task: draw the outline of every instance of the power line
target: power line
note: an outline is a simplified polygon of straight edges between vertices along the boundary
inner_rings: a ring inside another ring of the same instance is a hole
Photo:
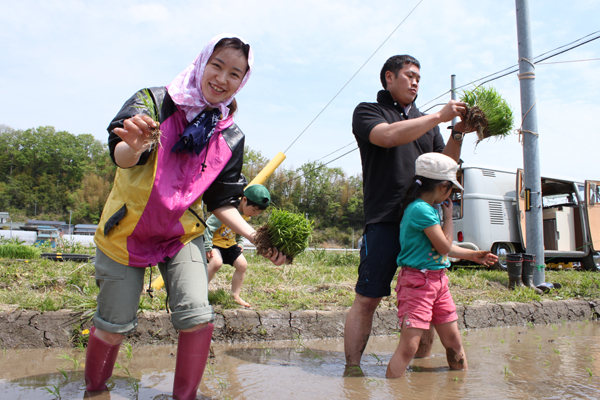
[[[284,152],[286,153],[314,122],[325,110],[345,88],[364,67],[372,58],[400,27],[406,20],[416,9],[422,2],[424,0],[420,0],[417,4],[407,15],[400,23],[388,36],[381,44],[356,72],[342,87],[334,96],[325,106],[306,127],[296,138],[289,146]]]
[[[325,163],[322,163],[316,167],[309,170],[302,174],[296,176],[286,181],[279,184],[272,186],[275,188],[282,186],[294,181],[303,177],[307,174],[315,171],[322,168],[331,163],[357,150],[359,148],[357,147]],[[340,150],[342,149],[337,149],[336,152]],[[349,145],[347,145],[343,147],[347,147]]]
[[[534,57],[534,64],[540,63],[543,61],[561,54],[600,38],[600,35],[594,37],[581,43],[572,46],[571,45],[596,34],[600,33],[600,30],[591,33],[571,42],[553,49]],[[479,86],[492,81],[514,73],[519,71],[518,64],[516,64],[468,83],[455,88],[455,91],[483,80],[494,76],[494,78],[486,80],[478,85]],[[451,92],[451,90],[448,90],[431,100],[423,104],[421,108],[429,104]],[[551,54],[544,58],[539,58],[566,47],[571,46],[561,51]],[[436,106],[429,107],[425,112]],[[503,75],[496,76],[496,75],[501,74]],[[503,73],[508,70],[510,71]]]
[[[592,61],[596,61],[600,60],[600,58],[595,58],[593,59],[572,60],[567,61],[551,62],[540,62],[537,64],[555,64],[566,63],[583,62]]]
[[[600,35],[556,53],[551,54],[544,58],[540,59],[539,58],[553,52],[564,48],[600,32],[600,30],[584,36],[576,40],[546,52],[534,57],[534,60],[539,59],[534,64],[551,64],[558,63],[579,62],[600,60],[599,58],[594,59],[578,60],[558,62],[543,62],[543,61],[561,54],[600,38]],[[494,78],[485,81],[478,85],[479,86],[492,81],[514,73],[518,71],[518,65],[513,65],[497,72],[488,75],[454,89],[456,90],[493,76]],[[451,90],[449,90],[424,104],[424,106],[438,99],[451,92]],[[350,143],[321,158],[322,159],[343,149],[354,142]],[[423,112],[426,112],[435,107],[440,105],[444,105],[446,103],[440,103],[432,106]],[[356,147],[355,149],[329,162],[332,162],[344,156],[357,149]],[[503,74],[495,77],[494,76],[509,70],[511,70]]]
[[[320,159],[317,161],[319,161],[339,151],[340,151],[345,148],[355,143],[355,141],[352,141],[346,145],[324,156]]]

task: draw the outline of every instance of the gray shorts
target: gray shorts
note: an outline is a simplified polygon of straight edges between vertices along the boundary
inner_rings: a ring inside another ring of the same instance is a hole
[[[166,262],[158,264],[168,295],[172,323],[176,330],[188,329],[203,323],[209,322],[214,319],[213,310],[208,301],[208,281],[206,257],[202,235],[185,246],[173,257]],[[111,333],[126,334],[133,332],[138,324],[137,315],[140,298],[143,289],[145,268],[127,266],[115,262],[97,248],[96,254],[95,269],[96,281],[101,291],[97,297],[97,310],[93,318],[94,324],[97,328]]]

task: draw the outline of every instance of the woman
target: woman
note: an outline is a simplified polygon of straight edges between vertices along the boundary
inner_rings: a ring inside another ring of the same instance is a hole
[[[237,107],[234,97],[249,79],[252,70],[253,56],[249,45],[237,37],[217,36],[210,41],[193,63],[167,87],[157,87],[139,92],[128,100],[108,127],[110,153],[118,167],[113,188],[105,206],[95,237],[97,247],[96,264],[96,277],[100,290],[97,300],[98,306],[86,354],[85,377],[87,391],[104,390],[112,372],[121,342],[138,325],[136,316],[146,267],[158,265],[167,290],[172,322],[179,334],[173,396],[177,399],[194,399],[208,358],[213,328],[213,311],[208,302],[208,283],[203,238],[205,224],[201,217],[203,200],[209,210],[233,230],[252,241],[256,232],[243,220],[236,208],[244,190],[241,172],[243,159],[244,135],[231,118]],[[157,127],[142,99],[145,95],[151,99],[159,118],[162,133],[157,145],[150,139],[152,130]],[[274,249],[270,260],[278,266],[285,261],[285,257]]]

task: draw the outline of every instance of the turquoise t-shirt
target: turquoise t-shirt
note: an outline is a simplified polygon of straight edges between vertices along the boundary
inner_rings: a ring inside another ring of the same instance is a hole
[[[438,211],[429,204],[418,198],[408,206],[405,211],[400,226],[400,237],[401,251],[397,259],[397,265],[421,269],[437,270],[450,267],[450,263],[446,255],[442,255],[437,252],[423,230],[431,226],[441,224]]]

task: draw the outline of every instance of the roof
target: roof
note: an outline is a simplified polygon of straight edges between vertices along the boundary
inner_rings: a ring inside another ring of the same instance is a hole
[[[76,229],[97,229],[98,225],[88,224],[78,224],[73,227]]]
[[[27,223],[29,225],[64,225],[67,223],[60,221],[54,221],[34,220],[28,220]]]

